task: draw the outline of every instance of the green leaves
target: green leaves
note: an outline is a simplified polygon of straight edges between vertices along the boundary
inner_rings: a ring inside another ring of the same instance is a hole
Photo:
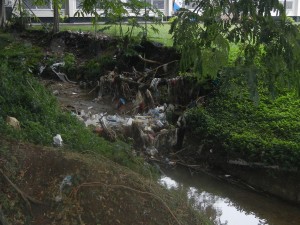
[[[182,10],[178,19],[174,21],[171,27],[171,32],[173,33],[174,45],[181,51],[182,55],[180,65],[183,72],[192,69],[196,77],[200,80],[211,78],[215,79],[221,68],[227,64],[229,53],[229,43],[219,31],[221,27],[209,19],[205,21],[212,26],[206,27],[200,23],[202,21],[203,17],[187,10]]]
[[[158,29],[152,24],[148,26],[148,20],[155,24],[161,24],[160,18],[163,15],[161,11],[144,0],[132,0],[128,1],[118,0],[83,0],[80,8],[76,13],[77,16],[81,16],[90,15],[93,17],[92,21],[94,26],[96,26],[100,18],[105,18],[105,23],[110,25],[104,28],[108,30],[111,25],[115,25],[116,29],[118,26],[119,45],[125,54],[125,56],[131,56],[137,54],[132,47],[136,42],[138,38],[140,42],[142,38],[147,38],[147,34],[149,29],[158,34]],[[143,32],[139,35],[133,38],[133,32],[135,28],[140,28]],[[129,26],[127,30],[123,31],[123,23],[127,21],[128,26]],[[144,24],[139,23],[138,20],[142,16],[144,20]],[[158,16],[158,19],[150,19],[150,13],[154,16]],[[103,31],[102,29],[97,31]],[[97,29],[95,28],[95,32]]]
[[[182,53],[181,66],[182,72],[191,71],[200,80],[208,78],[215,79],[218,73],[222,73],[224,77],[230,66],[230,71],[234,70],[247,80],[250,85],[249,89],[252,97],[255,97],[258,81],[265,82],[269,87],[270,92],[274,91],[275,87],[280,88],[287,87],[296,89],[300,93],[299,77],[300,59],[300,46],[299,27],[286,18],[283,6],[276,0],[264,0],[250,1],[244,0],[236,1],[199,0],[193,1],[195,5],[194,11],[184,10],[180,11],[177,18],[173,21],[170,32],[173,34],[174,42],[174,46]],[[233,64],[229,46],[239,47],[239,57],[234,57],[237,61]],[[271,15],[272,11],[278,13],[279,17],[275,19]],[[247,70],[240,74],[242,66]]]
[[[225,152],[230,159],[235,158],[241,158],[247,161],[260,162],[270,165],[278,165],[282,167],[293,168],[300,168],[300,125],[299,110],[300,101],[296,96],[294,92],[285,91],[281,92],[281,96],[272,101],[267,97],[267,92],[264,88],[260,88],[260,104],[256,106],[247,97],[247,92],[244,88],[242,96],[234,96],[230,94],[226,94],[220,93],[208,100],[205,107],[191,109],[188,113],[188,124],[193,132],[193,136],[197,136],[204,143],[206,143],[208,150],[211,146],[207,143],[214,143],[214,149],[221,154]],[[215,146],[220,146],[217,150]]]

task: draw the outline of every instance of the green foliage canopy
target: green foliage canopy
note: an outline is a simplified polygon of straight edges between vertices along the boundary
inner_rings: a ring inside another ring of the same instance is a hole
[[[132,33],[132,29],[135,27],[140,27],[144,29],[144,35],[146,36],[148,28],[146,22],[150,20],[150,13],[159,18],[159,19],[153,19],[152,22],[156,24],[160,23],[160,19],[162,15],[162,12],[152,5],[146,1],[142,0],[131,0],[125,2],[121,0],[82,0],[81,7],[76,13],[75,16],[82,16],[91,15],[93,18],[92,22],[95,26],[100,18],[104,18],[107,24],[115,24],[120,26],[120,36],[123,37],[124,35],[121,24],[127,19],[128,23],[132,28],[126,32],[126,35],[131,37]],[[137,21],[138,17],[142,17],[145,22],[145,26],[141,27]],[[158,31],[152,24],[150,27],[150,29]]]
[[[300,42],[299,27],[286,18],[283,6],[278,0],[257,0],[253,1],[243,0],[236,1],[228,0],[197,0],[192,3],[196,8],[192,11],[183,9],[179,13],[177,18],[173,23],[170,31],[173,35],[174,41],[174,46],[182,53],[181,66],[182,72],[190,71],[201,80],[209,78],[215,79],[219,75],[226,78],[231,74],[239,75],[239,77],[246,78],[252,87],[253,95],[257,95],[257,83],[262,80],[273,94],[277,87],[295,87],[299,95],[300,91],[300,64]],[[230,48],[235,45],[239,48],[238,53],[233,62],[230,58]],[[272,17],[271,12],[277,13],[278,17]]]

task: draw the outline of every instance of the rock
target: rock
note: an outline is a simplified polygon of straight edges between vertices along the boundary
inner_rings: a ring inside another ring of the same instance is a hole
[[[21,129],[20,124],[20,122],[14,117],[7,116],[6,121],[7,125],[9,125],[18,130]]]

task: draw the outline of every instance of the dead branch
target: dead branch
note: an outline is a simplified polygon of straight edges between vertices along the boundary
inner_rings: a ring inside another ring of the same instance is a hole
[[[94,91],[100,86],[98,85],[96,85],[92,90],[88,92],[88,95],[92,93]]]
[[[155,61],[143,58],[141,55],[138,55],[139,59],[140,59],[145,62],[154,64],[158,64],[161,65],[162,63]]]
[[[124,82],[138,86],[142,85],[144,83],[137,82],[127,78],[119,76],[115,77],[116,82],[117,81],[121,81]]]
[[[122,185],[117,185],[119,184],[114,185],[110,185],[100,182],[91,182],[89,183],[83,183],[78,186],[75,188],[73,190],[70,195],[72,195],[76,198],[77,198],[77,194],[80,188],[81,189],[83,187],[97,187],[101,186],[113,188],[121,188],[125,189],[142,194],[151,196],[155,198],[161,202],[169,212],[177,223],[179,225],[181,225],[180,221],[177,218],[167,204],[158,196],[150,192],[142,191],[135,189],[132,188],[128,186]]]
[[[172,153],[169,154],[171,155],[176,155],[188,149],[187,148],[186,146],[185,148],[183,148],[176,152]]]
[[[173,62],[177,62],[180,60],[173,60],[173,61],[163,64],[159,64],[161,65],[151,70],[150,72],[156,71],[160,68],[162,67],[166,67],[170,64],[175,63]]]
[[[32,215],[32,211],[30,202],[37,204],[44,204],[44,203],[28,195],[19,189],[5,174],[2,170],[1,168],[0,171],[0,172],[2,175],[13,188],[20,194],[22,198],[25,202],[26,204],[26,206],[30,212],[31,216]]]
[[[198,170],[201,168],[201,165],[191,165],[180,162],[177,162],[177,164],[184,166],[188,168],[189,168],[193,169]]]

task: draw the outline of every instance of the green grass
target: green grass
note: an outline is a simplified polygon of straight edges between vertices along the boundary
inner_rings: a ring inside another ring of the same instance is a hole
[[[208,149],[212,148],[217,152],[227,155],[231,159],[240,158],[252,162],[261,162],[270,165],[278,165],[285,168],[300,168],[300,108],[299,110],[300,100],[294,92],[288,90],[282,91],[280,96],[273,100],[269,98],[266,91],[261,91],[260,96],[260,102],[257,107],[248,97],[246,89],[243,96],[235,96],[228,94],[221,93],[211,98],[206,106],[194,109],[189,112],[188,120],[194,135],[203,141]]]
[[[13,37],[9,34],[8,33],[4,33],[4,32],[0,30],[0,49],[2,49],[6,46],[13,41]]]
[[[173,42],[171,34],[169,34],[170,26],[170,24],[164,23],[166,24],[158,25],[153,25],[155,28],[159,30],[159,33],[155,33],[150,29],[151,25],[152,24],[148,24],[149,31],[148,36],[149,39],[153,41],[159,42],[165,45],[166,46],[172,46]],[[95,28],[94,26],[90,25],[71,25],[61,24],[60,26],[60,30],[63,31],[69,30],[74,31],[91,32],[95,32],[95,30],[99,30],[103,29],[104,27],[111,26],[109,25],[100,24]],[[102,32],[112,36],[119,37],[120,35],[120,27],[117,25],[110,25],[112,26],[110,28]],[[133,32],[133,36],[137,36],[141,31],[142,33],[142,28],[134,28]],[[126,33],[130,28],[128,25],[122,25],[123,32]],[[37,29],[41,29],[41,26],[35,26],[32,28]],[[141,24],[139,25],[143,26],[145,25]]]

